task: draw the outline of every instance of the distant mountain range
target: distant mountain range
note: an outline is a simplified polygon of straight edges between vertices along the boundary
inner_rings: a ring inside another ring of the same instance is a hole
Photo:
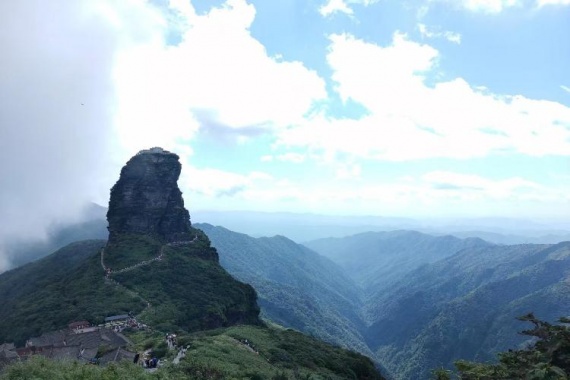
[[[570,241],[553,245],[527,245],[476,247],[463,250],[454,255],[434,263],[422,266],[410,272],[388,288],[369,297],[366,302],[366,312],[371,324],[365,335],[370,348],[376,352],[376,357],[392,373],[403,379],[428,376],[429,370],[441,366],[450,367],[453,361],[461,358],[482,361],[494,360],[494,353],[519,346],[525,339],[516,332],[522,327],[514,318],[532,312],[551,323],[570,312]]]
[[[199,225],[209,236],[220,253],[220,261],[229,272],[243,280],[247,278],[258,291],[263,312],[267,317],[287,326],[298,328],[330,341],[348,345],[374,357],[395,379],[428,379],[430,370],[441,366],[450,367],[456,359],[493,360],[495,353],[516,347],[525,341],[517,333],[521,326],[514,318],[532,311],[544,319],[552,321],[570,312],[570,286],[567,275],[570,271],[570,242],[553,245],[525,245],[505,246],[493,244],[477,238],[460,239],[452,236],[432,236],[412,231],[364,233],[344,238],[323,239],[306,244],[335,262],[337,266],[283,237],[256,239],[211,225]],[[302,299],[318,300],[311,303],[316,313],[308,313]],[[346,315],[346,305],[361,307]],[[346,295],[354,294],[354,302],[346,303]],[[299,314],[307,322],[298,324]],[[310,282],[317,282],[322,286],[315,286]],[[364,341],[355,343],[360,336]]]
[[[555,221],[536,222],[525,220],[501,218],[415,220],[410,218],[397,218],[373,216],[335,216],[311,214],[243,211],[194,211],[192,218],[193,222],[221,225],[228,229],[255,237],[282,235],[300,244],[315,240],[333,237],[344,237],[367,232],[388,232],[398,230],[412,230],[435,236],[451,235],[460,238],[477,237],[492,243],[508,245],[519,244],[553,244],[564,241],[570,241],[570,223]],[[108,235],[105,207],[92,203],[85,206],[76,221],[55,224],[49,227],[47,239],[32,239],[1,242],[11,268],[16,267],[44,256],[72,242],[87,239],[107,239]]]
[[[453,236],[443,236],[437,237],[413,231],[403,231],[377,232],[368,232],[342,238],[331,238],[321,239],[305,243],[306,246],[337,263],[361,286],[365,293],[374,293],[380,291],[385,287],[421,265],[432,263],[452,255],[462,250],[477,247],[484,247],[493,245],[478,238],[459,239]]]
[[[450,366],[455,359],[492,360],[496,352],[516,347],[524,343],[524,339],[516,334],[521,327],[514,317],[533,311],[539,318],[552,321],[570,312],[570,303],[568,243],[503,245],[509,241],[516,241],[518,237],[483,231],[466,231],[440,236],[405,230],[360,233],[348,236],[313,240],[301,245],[283,236],[256,238],[209,224],[194,224],[206,233],[219,254],[221,265],[238,280],[251,284],[258,293],[262,316],[287,327],[291,327],[333,343],[360,351],[376,360],[390,374],[396,379],[427,378],[431,369],[441,366]],[[79,233],[84,237],[96,237],[106,233],[104,221],[90,220],[94,227],[68,226],[55,236],[64,241]],[[305,236],[318,235],[318,228],[299,225],[297,230],[307,229]],[[45,254],[46,247],[38,251],[28,250],[27,258]],[[348,235],[354,230],[336,226],[339,236]],[[499,244],[483,240],[479,237],[490,237]],[[278,226],[267,224],[266,232]],[[540,242],[540,237],[522,238]],[[550,236],[555,241],[565,235]]]
[[[299,243],[330,237],[344,237],[365,232],[374,231],[413,230],[432,235],[451,235],[462,238],[471,237],[478,237],[493,243],[504,244],[522,244],[526,243],[551,244],[570,240],[570,223],[564,220],[536,220],[509,218],[444,218],[420,219],[377,216],[340,216],[303,213],[236,211],[208,211],[198,210],[193,213],[193,221],[223,226],[231,230],[247,234],[254,237],[283,235]]]

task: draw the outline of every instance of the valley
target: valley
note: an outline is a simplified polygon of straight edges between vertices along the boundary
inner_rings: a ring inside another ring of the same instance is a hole
[[[175,183],[181,170],[175,155],[161,151],[138,154],[123,168],[120,179],[113,188],[107,216],[109,227],[109,240],[86,240],[69,244],[54,253],[0,275],[0,292],[4,306],[0,311],[0,340],[20,346],[31,337],[61,329],[74,320],[87,320],[95,326],[102,324],[107,316],[128,313],[155,331],[175,331],[182,337],[198,337],[200,332],[246,325],[263,329],[266,324],[292,329],[345,349],[353,350],[372,359],[380,372],[392,379],[427,379],[434,368],[451,368],[456,360],[493,361],[497,352],[524,346],[526,340],[518,332],[517,317],[532,312],[546,321],[555,321],[570,310],[570,243],[505,245],[491,243],[476,237],[459,238],[451,235],[432,235],[410,230],[381,231],[318,239],[300,244],[280,235],[256,238],[206,223],[191,224]],[[91,228],[67,226],[50,245],[64,242],[79,231],[86,237],[101,237],[101,219],[89,220]],[[153,348],[162,344],[149,331]],[[103,210],[94,208],[95,214],[101,215]]]

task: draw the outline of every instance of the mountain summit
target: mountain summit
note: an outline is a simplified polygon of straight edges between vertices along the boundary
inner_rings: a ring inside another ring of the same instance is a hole
[[[107,217],[109,225],[109,240],[111,244],[121,234],[127,233],[142,234],[153,237],[164,243],[170,243],[178,241],[187,241],[192,239],[190,218],[189,213],[184,207],[182,196],[177,184],[181,169],[178,155],[156,147],[147,150],[143,150],[129,160],[126,165],[122,168],[119,179],[112,189]]]
[[[241,324],[260,325],[259,308],[256,301],[256,292],[251,286],[235,280],[219,264],[218,254],[205,234],[191,226],[189,213],[185,208],[177,183],[181,170],[179,156],[159,148],[154,148],[137,153],[122,169],[119,179],[112,189],[107,217],[110,235],[108,241],[91,241],[75,243],[41,260],[0,275],[0,341],[14,341],[19,344],[32,336],[67,326],[70,321],[85,320],[95,324],[104,322],[105,317],[131,313],[145,323],[161,331],[195,331]]]

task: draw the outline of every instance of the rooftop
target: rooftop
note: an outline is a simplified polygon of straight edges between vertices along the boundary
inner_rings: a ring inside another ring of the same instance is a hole
[[[117,321],[118,320],[128,319],[131,317],[128,315],[117,315],[115,316],[106,317],[105,319],[105,322]]]
[[[171,152],[167,151],[160,147],[152,147],[152,148],[144,150],[139,151],[137,154],[137,155],[146,154],[172,154]]]

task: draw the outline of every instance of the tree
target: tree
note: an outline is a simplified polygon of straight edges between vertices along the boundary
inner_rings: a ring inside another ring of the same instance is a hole
[[[498,354],[499,364],[490,364],[478,363],[461,360],[454,362],[458,373],[452,374],[442,369],[434,370],[432,379],[445,380],[455,377],[464,380],[500,380],[517,379],[540,380],[565,380],[570,379],[570,325],[570,318],[563,318],[559,320],[560,324],[554,325],[536,318],[533,314],[531,313],[516,319],[534,324],[532,329],[521,331],[521,334],[534,337],[535,341],[526,348],[519,350],[511,350]]]

